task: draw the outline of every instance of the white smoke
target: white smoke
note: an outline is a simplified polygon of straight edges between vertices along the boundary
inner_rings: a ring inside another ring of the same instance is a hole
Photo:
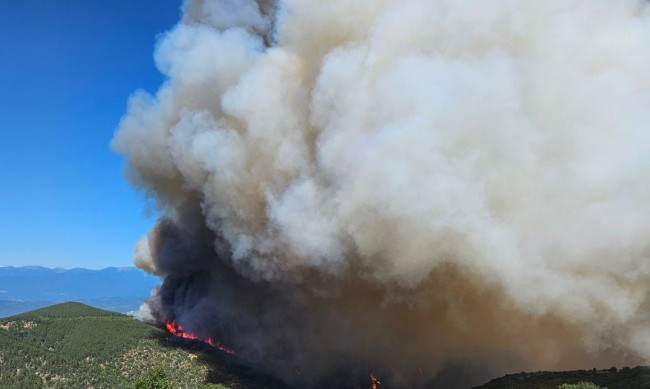
[[[155,96],[136,92],[112,144],[129,162],[128,178],[157,199],[161,209],[189,239],[173,246],[190,247],[201,224],[210,230],[214,255],[185,261],[177,256],[171,262],[151,247],[160,230],[138,245],[137,266],[166,276],[213,266],[215,261],[226,263],[240,277],[291,291],[299,288],[317,299],[355,298],[357,292],[327,291],[312,278],[327,279],[327,285],[351,282],[373,290],[380,306],[405,306],[423,312],[416,320],[442,316],[433,325],[438,332],[448,330],[463,346],[445,347],[423,340],[418,347],[440,347],[439,358],[471,358],[478,345],[510,351],[533,361],[532,366],[560,364],[569,348],[650,359],[650,336],[647,298],[650,287],[650,19],[647,3],[639,0],[398,0],[355,1],[280,0],[277,4],[240,0],[187,0],[182,21],[158,43],[155,62],[168,79]],[[502,328],[511,333],[492,342],[478,339]],[[516,340],[531,331],[540,341]],[[404,328],[426,325],[404,318]],[[477,313],[476,308],[487,303],[490,314]]]

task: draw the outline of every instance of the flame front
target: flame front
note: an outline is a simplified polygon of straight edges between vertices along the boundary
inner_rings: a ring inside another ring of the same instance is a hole
[[[165,327],[168,332],[176,336],[186,339],[198,340],[203,342],[222,351],[231,355],[236,355],[234,350],[225,346],[219,342],[211,340],[213,338],[202,338],[193,333],[184,330],[181,324],[177,324],[173,321],[168,321],[165,323]]]
[[[379,389],[381,386],[381,382],[375,375],[371,373],[370,375],[371,383],[371,389]]]

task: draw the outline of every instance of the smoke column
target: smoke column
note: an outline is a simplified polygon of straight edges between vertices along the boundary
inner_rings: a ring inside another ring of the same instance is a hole
[[[367,378],[372,371],[386,383],[401,387],[470,385],[497,374],[525,369],[587,368],[647,362],[650,357],[650,18],[647,2],[632,0],[277,0],[186,0],[179,24],[161,38],[155,50],[156,66],[168,77],[155,96],[136,91],[111,145],[128,159],[127,179],[154,199],[162,218],[136,246],[134,263],[165,281],[141,310],[146,319],[158,323],[173,319],[197,333],[214,336],[244,358],[259,363],[288,382],[306,388],[336,377]]]

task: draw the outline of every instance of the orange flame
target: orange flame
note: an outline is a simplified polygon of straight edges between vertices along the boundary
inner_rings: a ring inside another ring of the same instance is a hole
[[[382,385],[380,380],[373,374],[371,372],[370,376],[371,382],[371,389],[379,389],[381,386]]]
[[[231,355],[236,355],[235,351],[229,348],[218,342],[214,341],[210,338],[204,339],[190,332],[185,331],[181,325],[177,324],[173,321],[168,321],[165,323],[165,327],[168,332],[176,336],[186,339],[198,340],[208,344],[211,346]]]

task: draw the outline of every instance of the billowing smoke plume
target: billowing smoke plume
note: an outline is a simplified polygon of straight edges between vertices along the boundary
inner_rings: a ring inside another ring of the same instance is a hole
[[[370,370],[398,385],[421,386],[444,378],[464,386],[487,375],[530,368],[581,368],[648,361],[650,355],[650,14],[647,3],[635,0],[277,0],[187,0],[181,22],[161,39],[154,53],[157,66],[168,78],[154,97],[137,91],[112,143],[129,160],[128,179],[155,199],[164,218],[137,246],[135,264],[165,280],[145,309],[155,322],[174,319],[195,332],[216,337],[247,359],[258,362],[289,382],[305,387],[345,373],[367,377]]]

